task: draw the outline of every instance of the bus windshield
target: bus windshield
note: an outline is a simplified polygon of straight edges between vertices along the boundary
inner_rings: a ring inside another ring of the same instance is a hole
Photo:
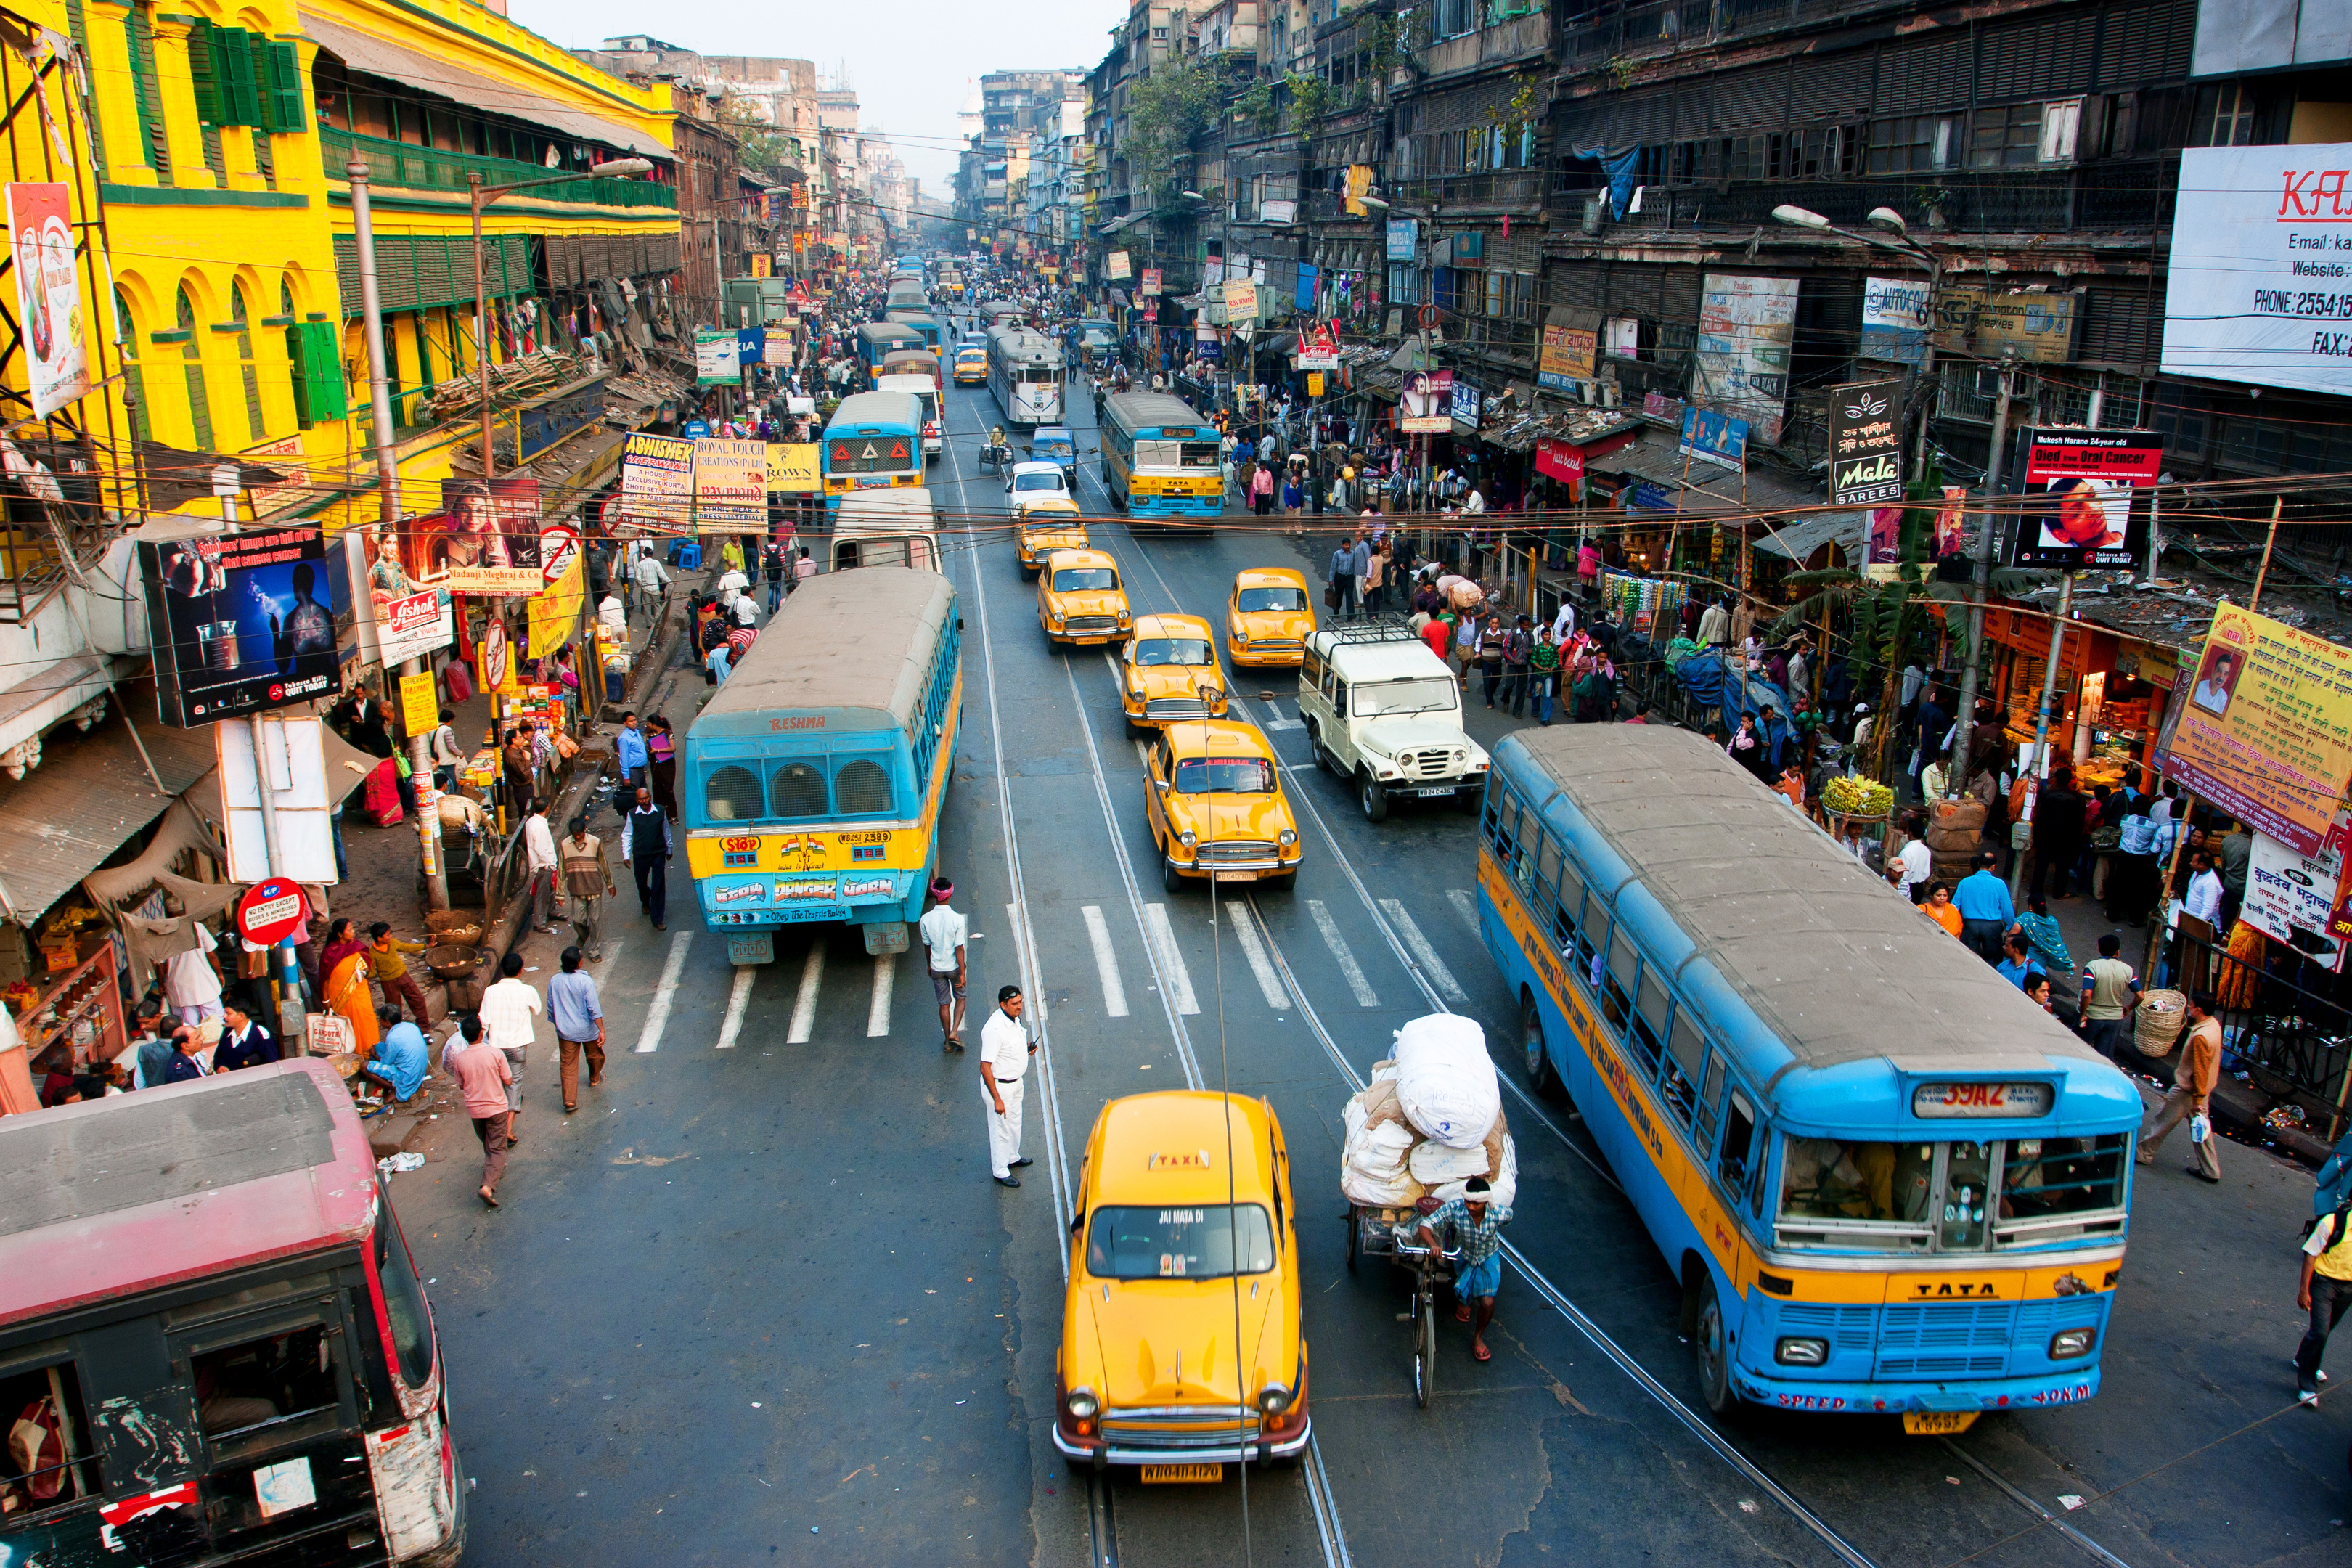
[[[1096,1209],[1089,1228],[1086,1268],[1090,1275],[1102,1279],[1134,1279],[1162,1278],[1212,1279],[1265,1273],[1274,1267],[1273,1234],[1266,1210],[1257,1204],[1179,1208],[1114,1206]]]
[[[1242,757],[1185,758],[1176,764],[1174,784],[1177,791],[1186,795],[1231,794],[1271,794],[1276,787],[1273,765],[1263,759]]]
[[[1139,666],[1207,666],[1212,662],[1211,646],[1206,640],[1195,638],[1150,638],[1137,642],[1133,661]]]
[[[1927,1142],[1786,1137],[1778,1215],[1781,1244],[1973,1251],[2012,1239],[2031,1240],[2075,1218],[2122,1212],[2126,1137],[2111,1134],[2079,1138]]]
[[[1060,569],[1054,574],[1053,587],[1055,592],[1102,591],[1118,589],[1118,584],[1115,569],[1108,567]]]
[[[1351,714],[1357,717],[1370,717],[1450,710],[1454,707],[1456,689],[1452,679],[1444,678],[1420,678],[1362,683],[1351,688]]]
[[[1060,379],[1060,373],[1051,366],[1033,365],[1024,368],[1020,380],[1026,384],[1053,384]]]
[[[1238,609],[1244,612],[1270,611],[1302,611],[1307,608],[1305,592],[1295,587],[1259,587],[1241,589],[1238,597]]]

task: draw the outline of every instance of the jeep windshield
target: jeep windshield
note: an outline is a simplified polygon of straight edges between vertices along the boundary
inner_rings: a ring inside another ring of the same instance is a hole
[[[1456,686],[1448,676],[1359,683],[1350,688],[1350,711],[1352,716],[1367,718],[1425,712],[1453,711],[1456,705]]]

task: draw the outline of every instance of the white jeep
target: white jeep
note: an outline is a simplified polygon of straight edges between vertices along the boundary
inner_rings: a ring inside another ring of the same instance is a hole
[[[1453,797],[1464,810],[1477,810],[1490,758],[1464,731],[1460,686],[1452,669],[1416,636],[1402,626],[1370,626],[1320,629],[1307,640],[1300,677],[1298,704],[1317,764],[1353,783],[1368,820],[1382,821],[1393,798]]]

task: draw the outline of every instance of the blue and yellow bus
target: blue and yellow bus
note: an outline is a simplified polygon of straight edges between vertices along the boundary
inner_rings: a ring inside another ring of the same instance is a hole
[[[837,512],[843,497],[862,489],[922,486],[924,482],[923,405],[918,397],[904,391],[878,391],[855,395],[841,401],[825,430],[819,454],[827,513]]]
[[[858,361],[870,384],[872,378],[879,374],[884,362],[891,353],[910,351],[927,351],[930,346],[919,330],[903,321],[879,321],[860,324],[855,333]]]
[[[1958,1432],[1984,1412],[2076,1404],[2098,1393],[2102,1343],[2121,1270],[2140,1098],[2131,1082],[1703,737],[1666,726],[1607,724],[1516,733],[1496,745],[1483,805],[1477,901],[1482,938],[1518,1000],[1526,1067],[1539,1088],[1563,1082],[1683,1288],[1682,1319],[1709,1407],[1723,1415],[1743,1402],[1797,1411],[1900,1414],[1909,1432]]]
[[[1219,432],[1180,398],[1164,393],[1133,392],[1106,398],[1099,431],[1103,482],[1114,504],[1138,516],[1218,516],[1223,508]]]
[[[934,570],[873,566],[811,577],[793,595],[690,727],[682,748],[680,789],[688,863],[706,923],[727,933],[734,963],[772,963],[776,925],[837,921],[863,929],[868,952],[902,952],[937,863],[938,828],[956,743],[961,700],[961,621],[954,587]]]

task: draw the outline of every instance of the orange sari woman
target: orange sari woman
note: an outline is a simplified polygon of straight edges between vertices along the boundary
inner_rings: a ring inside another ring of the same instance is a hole
[[[371,1055],[382,1034],[373,1003],[364,941],[359,941],[351,921],[338,920],[329,932],[329,942],[322,957],[324,999],[328,1006],[352,1025],[355,1049],[363,1059]]]

